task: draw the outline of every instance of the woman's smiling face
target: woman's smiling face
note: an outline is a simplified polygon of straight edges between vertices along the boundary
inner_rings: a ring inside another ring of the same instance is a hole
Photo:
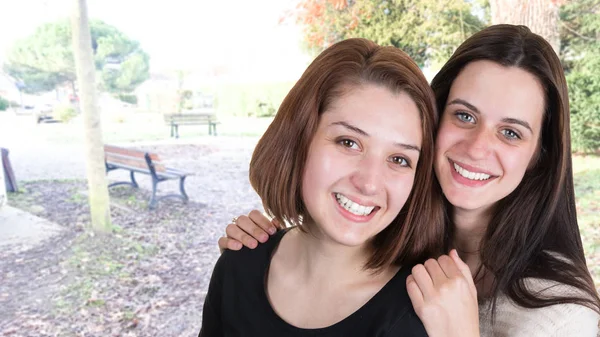
[[[322,238],[341,245],[356,247],[364,244],[384,229],[396,218],[411,192],[420,155],[422,140],[422,128],[419,110],[410,96],[404,92],[396,94],[380,86],[368,84],[350,90],[339,98],[321,115],[318,128],[309,148],[302,185],[303,201]]]
[[[458,208],[468,210],[486,210],[516,189],[537,153],[544,111],[544,90],[536,77],[528,72],[517,67],[506,67],[490,61],[476,61],[467,65],[456,78],[451,87],[439,127],[436,143],[435,171],[445,196],[451,204]]]

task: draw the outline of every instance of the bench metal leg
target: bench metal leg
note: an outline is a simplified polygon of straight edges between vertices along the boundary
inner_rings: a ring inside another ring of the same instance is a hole
[[[130,171],[131,182],[133,187],[135,188],[139,188],[139,187],[136,180],[135,179],[134,171]]]
[[[180,178],[180,190],[181,194],[183,197],[184,202],[187,202],[189,199],[188,195],[186,194],[184,186],[185,184],[185,178],[187,177],[183,176],[185,177]]]
[[[158,181],[155,179],[153,179],[152,194],[152,196],[148,206],[148,208],[152,210],[156,208],[157,203],[156,194]]]

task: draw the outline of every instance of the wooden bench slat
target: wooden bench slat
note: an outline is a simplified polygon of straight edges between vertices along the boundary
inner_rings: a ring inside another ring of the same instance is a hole
[[[127,166],[131,168],[139,168],[144,170],[149,171],[148,165],[145,158],[130,157],[125,155],[109,153],[105,153],[105,159],[108,164],[112,164],[118,166]],[[165,172],[166,168],[163,163],[153,161],[152,163],[154,167],[157,172]]]
[[[120,147],[109,145],[105,145],[104,148],[105,153],[112,153],[117,154],[144,159],[147,152],[133,149],[122,148]],[[160,161],[158,155],[153,153],[149,153],[150,157],[153,161]]]

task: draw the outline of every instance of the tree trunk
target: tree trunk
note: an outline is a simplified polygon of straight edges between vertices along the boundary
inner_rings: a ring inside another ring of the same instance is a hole
[[[92,229],[97,232],[109,232],[111,228],[109,198],[105,167],[101,125],[97,100],[95,76],[95,68],[93,60],[91,37],[89,27],[86,0],[74,0],[75,6],[72,18],[73,44],[80,102],[83,114],[85,137],[86,166]]]
[[[7,203],[7,196],[5,178],[4,174],[3,159],[1,153],[0,155],[0,211]]]
[[[559,24],[559,1],[553,0],[490,0],[491,16],[492,24],[499,24],[503,23],[512,24],[525,25],[533,32],[541,36],[551,44],[555,52],[559,55],[560,47]]]

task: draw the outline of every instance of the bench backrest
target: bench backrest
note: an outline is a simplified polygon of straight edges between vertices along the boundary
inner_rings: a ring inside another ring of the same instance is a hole
[[[216,114],[204,113],[200,114],[196,113],[184,113],[182,114],[165,114],[164,117],[165,122],[171,123],[172,122],[207,122],[211,121],[216,120]]]
[[[106,165],[112,164],[128,166],[134,168],[155,170],[157,172],[166,172],[166,167],[161,163],[157,154],[147,152],[133,149],[129,149],[110,145],[105,145],[104,148]]]

